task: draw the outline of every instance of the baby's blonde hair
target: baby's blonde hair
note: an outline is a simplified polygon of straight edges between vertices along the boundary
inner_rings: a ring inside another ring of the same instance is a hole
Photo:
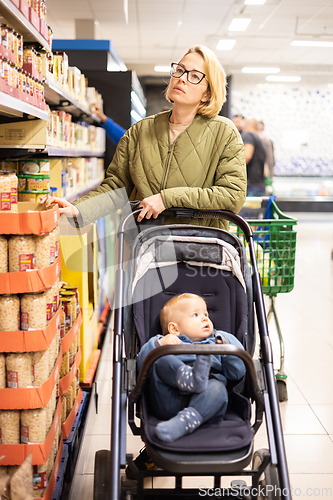
[[[163,307],[160,313],[160,322],[162,329],[163,336],[164,335],[168,334],[168,325],[171,320],[171,317],[174,312],[175,308],[184,300],[189,299],[198,298],[198,297],[204,301],[201,297],[195,294],[189,293],[184,293],[175,296],[167,302]]]

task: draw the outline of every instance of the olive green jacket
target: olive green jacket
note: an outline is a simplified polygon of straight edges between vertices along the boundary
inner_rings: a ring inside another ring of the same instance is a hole
[[[105,179],[100,186],[74,202],[82,218],[80,225],[85,225],[118,209],[123,207],[126,201],[142,200],[154,194],[161,193],[166,208],[175,207],[209,209],[223,209],[238,213],[243,206],[246,196],[246,168],[243,142],[236,128],[229,119],[219,116],[209,119],[197,114],[190,126],[180,134],[171,146],[169,134],[169,122],[170,110],[146,118],[132,126],[124,135],[120,141],[112,161],[107,170]],[[207,219],[190,219],[191,224],[220,227],[226,227],[226,221]],[[164,223],[189,223],[189,219],[175,219],[168,217]]]

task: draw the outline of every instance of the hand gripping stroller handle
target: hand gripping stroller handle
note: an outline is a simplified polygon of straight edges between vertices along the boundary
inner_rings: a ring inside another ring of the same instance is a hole
[[[150,369],[155,361],[160,357],[171,354],[175,355],[184,354],[197,354],[233,355],[242,359],[245,365],[247,374],[250,381],[251,398],[256,402],[256,420],[259,425],[255,425],[254,433],[259,428],[264,408],[264,399],[258,384],[256,372],[251,356],[245,350],[233,345],[218,344],[220,345],[170,345],[158,347],[149,353],[145,359],[138,375],[136,384],[129,396],[130,403],[136,403],[140,397],[149,376]]]
[[[253,239],[253,232],[251,226],[240,216],[230,211],[224,210],[204,210],[187,208],[173,207],[165,210],[159,215],[164,216],[172,216],[178,218],[209,218],[225,220],[232,222],[242,230],[247,241],[248,241],[251,236]],[[124,232],[127,224],[130,219],[138,216],[142,209],[138,207],[139,202],[134,202],[133,205],[133,212],[123,219],[119,232]]]

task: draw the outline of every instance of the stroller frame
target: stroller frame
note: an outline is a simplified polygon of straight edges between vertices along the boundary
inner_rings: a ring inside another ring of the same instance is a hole
[[[140,213],[140,208],[124,218],[118,230],[119,253],[116,279],[114,313],[113,367],[111,430],[111,451],[103,450],[97,451],[95,459],[94,500],[106,499],[113,500],[149,497],[158,498],[170,495],[170,490],[162,489],[143,490],[144,477],[175,476],[176,486],[172,491],[175,498],[198,498],[198,488],[194,490],[182,488],[182,476],[214,476],[214,487],[219,489],[221,476],[252,476],[252,491],[244,490],[244,484],[239,484],[239,498],[258,498],[258,488],[260,477],[265,476],[266,485],[272,483],[279,488],[279,493],[271,492],[271,498],[280,498],[291,499],[291,493],[273,364],[272,348],[268,330],[260,275],[257,269],[253,233],[249,224],[238,215],[225,211],[220,211],[185,209],[168,209],[162,214],[180,217],[203,217],[216,218],[232,222],[242,230],[249,247],[252,269],[253,300],[255,304],[261,348],[261,359],[254,363],[251,356],[244,350],[230,345],[183,346],[179,345],[159,347],[147,356],[136,381],[135,360],[123,360],[123,319],[125,274],[123,258],[127,223]],[[141,433],[135,422],[135,404],[139,399],[153,363],[159,357],[168,354],[184,353],[186,348],[186,353],[199,354],[232,354],[241,358],[246,366],[247,374],[251,382],[251,398],[256,404],[256,417],[252,429],[254,435],[260,426],[264,409],[269,446],[269,450],[260,450],[253,454],[253,441],[245,456],[238,452],[222,453],[216,462],[210,459],[210,454],[206,453],[209,469],[202,470],[202,464],[197,464],[188,457],[182,461],[178,460],[176,469],[172,471],[172,451],[156,457],[153,446],[146,445],[152,461],[157,457],[160,466],[167,470],[153,470],[145,472],[137,471],[137,481],[121,481],[120,470],[125,467],[126,461],[133,466],[133,456],[126,456],[126,416],[127,398],[129,394],[129,424],[133,433],[137,436]],[[253,455],[252,469],[244,469],[250,462]]]

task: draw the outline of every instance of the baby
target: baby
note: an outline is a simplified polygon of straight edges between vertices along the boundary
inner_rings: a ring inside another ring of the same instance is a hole
[[[159,358],[154,364],[149,377],[149,399],[151,408],[156,417],[163,421],[156,426],[156,432],[159,439],[165,442],[172,442],[187,434],[191,433],[203,423],[220,420],[226,412],[228,401],[228,395],[226,387],[227,380],[239,380],[245,375],[245,367],[243,361],[235,356],[181,354],[183,355],[169,355]],[[213,344],[217,343],[232,344],[242,348],[242,344],[231,334],[214,330],[213,324],[209,318],[205,301],[199,295],[185,293],[174,297],[165,304],[160,313],[160,321],[164,335],[157,335],[144,344],[138,355],[137,364],[139,371],[146,356],[158,346],[178,344]],[[188,396],[188,405],[183,409],[184,394]]]

